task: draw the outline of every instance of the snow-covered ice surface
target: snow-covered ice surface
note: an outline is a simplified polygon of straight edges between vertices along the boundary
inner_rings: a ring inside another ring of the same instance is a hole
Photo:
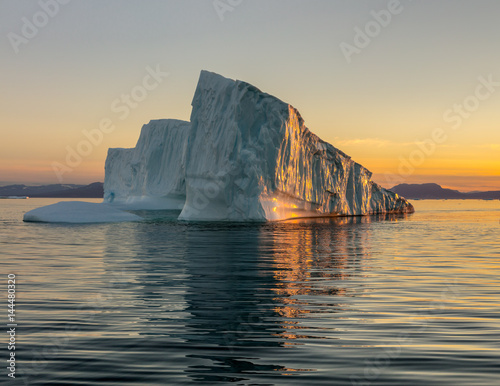
[[[138,216],[118,209],[106,204],[93,203],[76,201],[65,201],[32,210],[24,214],[23,220],[27,222],[71,223],[93,223],[135,221],[143,220]]]
[[[143,126],[140,137],[135,148],[129,149],[113,148],[109,150],[105,165],[104,202],[128,209],[182,209],[185,201],[185,179],[183,162],[187,136],[190,128],[190,122],[171,119],[151,120],[148,124]]]
[[[133,209],[183,209],[178,219],[193,221],[256,221],[279,220],[298,217],[366,215],[370,214],[414,212],[412,205],[400,196],[379,186],[371,180],[371,172],[353,160],[347,155],[309,131],[299,113],[295,108],[245,82],[228,79],[214,73],[202,71],[192,103],[191,122],[170,119],[154,120],[143,127],[136,147],[131,149],[109,149],[105,167],[104,202],[116,208]]]

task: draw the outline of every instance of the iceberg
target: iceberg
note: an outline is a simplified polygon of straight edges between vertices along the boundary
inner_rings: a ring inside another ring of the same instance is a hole
[[[142,217],[118,209],[105,204],[75,201],[64,201],[55,204],[49,205],[32,210],[24,214],[23,221],[28,222],[68,223],[104,223],[113,222],[136,221],[142,220]]]
[[[189,122],[171,119],[153,120],[142,127],[141,133],[135,148],[128,149],[114,148],[109,149],[105,164],[104,202],[129,209],[182,209],[185,202],[185,178],[184,165],[186,141],[190,126]]]
[[[415,211],[410,203],[395,193],[385,189],[371,180],[372,173],[341,151],[312,133],[306,126],[299,112],[292,106],[246,82],[232,80],[208,71],[202,71],[193,99],[190,122],[171,120],[152,121],[143,127],[136,147],[132,149],[110,149],[106,160],[104,189],[105,195],[104,202],[132,209],[182,209],[178,219],[189,221],[272,221],[301,217],[366,215],[385,213],[410,213]]]

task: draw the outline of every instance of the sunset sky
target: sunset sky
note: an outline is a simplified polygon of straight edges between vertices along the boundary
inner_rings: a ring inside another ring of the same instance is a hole
[[[141,127],[151,119],[174,118],[189,120],[192,99],[200,71],[204,69],[235,79],[244,80],[296,107],[312,131],[349,155],[374,173],[374,180],[387,188],[401,182],[413,183],[432,182],[460,190],[500,190],[500,112],[500,2],[496,0],[469,1],[353,0],[202,0],[176,1],[154,0],[42,0],[38,1],[4,0],[0,2],[0,65],[1,91],[0,183],[87,183],[104,180],[104,163],[108,147],[133,147],[138,139]]]

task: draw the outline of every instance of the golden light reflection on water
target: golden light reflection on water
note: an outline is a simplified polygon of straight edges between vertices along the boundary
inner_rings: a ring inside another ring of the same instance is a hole
[[[442,251],[438,248],[428,250],[430,243],[425,243],[426,249],[421,251],[421,240],[407,237],[406,232],[411,232],[411,224],[416,221],[424,221],[430,224],[439,224],[440,217],[435,208],[427,214],[423,207],[421,212],[415,216],[410,214],[331,218],[291,219],[277,224],[274,234],[273,261],[275,267],[273,277],[276,281],[273,291],[276,296],[273,300],[278,305],[273,309],[280,318],[280,332],[275,335],[283,339],[284,346],[295,346],[302,339],[315,339],[310,334],[310,321],[316,319],[318,310],[310,302],[311,298],[324,297],[324,304],[345,311],[344,300],[354,295],[348,291],[353,281],[362,280],[367,289],[357,293],[360,305],[365,303],[366,311],[371,317],[357,321],[373,325],[382,325],[389,322],[398,324],[424,326],[446,320],[451,322],[456,316],[435,314],[441,309],[459,314],[477,302],[479,298],[461,296],[457,298],[451,282],[449,287],[436,294],[431,289],[443,286],[444,277],[472,277],[468,284],[473,291],[473,276],[482,277],[482,285],[494,284],[494,280],[485,281],[484,277],[490,269],[499,270],[500,264],[496,261],[471,259],[467,260],[460,259],[460,265],[448,251]],[[388,281],[395,280],[414,284],[415,288],[409,285],[407,293],[385,292],[387,284],[379,281],[388,272],[399,272],[397,277],[387,277]],[[395,307],[402,302],[415,305],[416,312],[399,316],[392,311],[391,303]],[[467,213],[470,204],[464,202],[465,213],[442,214],[449,219],[455,215],[461,217],[463,222],[474,221],[474,212]],[[461,241],[458,234],[456,240],[450,239],[451,243],[457,242],[456,253],[471,247],[469,241]],[[500,307],[499,299],[480,296],[481,301],[493,301]],[[386,312],[377,311],[377,303],[390,310]],[[415,255],[421,255],[421,265],[415,265]],[[376,256],[376,267],[371,266],[374,252]],[[482,217],[498,216],[498,212],[493,212]],[[427,239],[434,234],[429,228],[429,235],[421,235]],[[400,229],[397,235],[393,229]],[[377,290],[384,287],[383,293]]]
[[[317,311],[311,308],[307,301],[302,301],[300,297],[315,296],[325,296],[325,302],[330,303],[345,296],[346,289],[342,282],[348,279],[351,274],[353,261],[349,260],[354,251],[357,259],[361,260],[370,257],[370,233],[368,228],[361,229],[359,225],[371,223],[376,218],[365,216],[363,217],[321,218],[294,220],[289,220],[276,225],[276,231],[274,235],[274,250],[273,259],[275,267],[273,276],[276,282],[273,290],[276,296],[273,300],[278,304],[274,310],[281,318],[281,326],[280,331],[277,335],[284,339],[284,346],[294,345],[291,340],[312,337],[299,333],[302,329],[307,328],[299,321],[308,315]],[[309,223],[322,224],[314,227],[306,225]],[[384,218],[391,217],[385,214]]]
[[[53,348],[54,338],[62,338],[57,354],[46,359],[47,368],[38,375],[48,385],[55,372],[65,373],[65,382],[92,384],[103,375],[99,369],[125,375],[138,354],[146,357],[154,384],[161,384],[166,368],[180,378],[207,384],[217,380],[273,384],[277,379],[266,375],[290,375],[307,371],[310,376],[350,379],[351,374],[365,374],[367,362],[376,361],[380,353],[389,353],[391,362],[381,375],[379,384],[395,383],[402,373],[413,374],[412,382],[430,384],[446,371],[446,384],[493,384],[498,358],[498,330],[500,249],[499,244],[500,202],[415,201],[416,214],[349,218],[314,218],[264,224],[182,224],[169,220],[122,224],[68,226],[21,223],[22,213],[40,205],[41,199],[12,203],[25,209],[12,211],[0,205],[3,222],[4,271],[20,274],[19,306],[22,313],[22,341],[25,346],[38,346],[37,351]],[[304,385],[305,377],[287,378],[285,384]],[[29,350],[24,353],[26,363],[37,358]],[[68,382],[68,367],[75,371]],[[142,369],[131,375],[144,376]],[[463,367],[469,378],[458,371]]]

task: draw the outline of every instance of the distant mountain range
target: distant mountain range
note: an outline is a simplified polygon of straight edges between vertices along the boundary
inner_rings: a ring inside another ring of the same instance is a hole
[[[394,192],[408,199],[485,199],[489,200],[494,199],[500,199],[500,191],[495,191],[473,192],[466,193],[455,190],[443,188],[439,185],[434,183],[427,183],[425,184],[399,184],[390,189]]]
[[[95,182],[88,185],[62,184],[56,184],[36,186],[18,185],[11,185],[0,187],[0,197],[13,196],[43,197],[62,198],[103,198],[103,183],[99,182]]]
[[[99,182],[95,182],[88,185],[64,184],[56,184],[35,186],[19,185],[11,185],[0,187],[0,197],[13,196],[19,196],[55,198],[103,198],[103,183]],[[443,188],[439,185],[434,183],[428,183],[424,184],[400,184],[389,189],[408,199],[485,199],[489,200],[494,199],[500,199],[500,191],[471,192],[466,193],[455,190]]]

